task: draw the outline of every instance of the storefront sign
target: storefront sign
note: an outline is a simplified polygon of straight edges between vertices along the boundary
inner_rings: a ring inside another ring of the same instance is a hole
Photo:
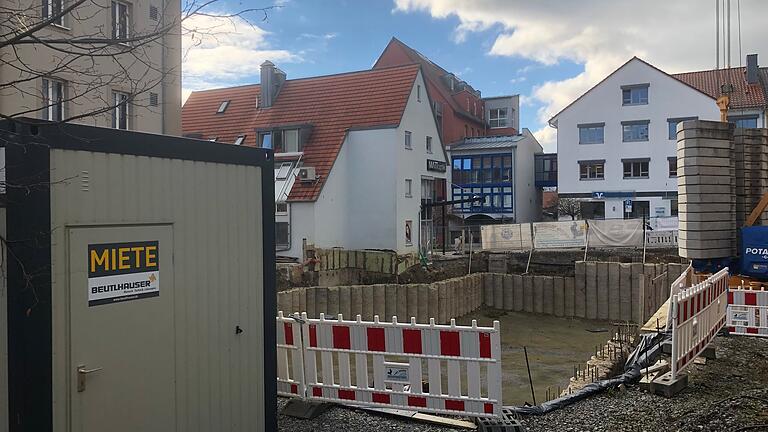
[[[605,192],[592,192],[592,198],[595,199],[622,198],[632,198],[636,195],[634,191],[609,191]]]
[[[446,172],[446,163],[442,161],[437,160],[427,159],[427,170],[430,171],[442,172]]]
[[[159,246],[157,241],[141,242],[94,244],[88,246],[88,305],[93,306],[159,296]]]

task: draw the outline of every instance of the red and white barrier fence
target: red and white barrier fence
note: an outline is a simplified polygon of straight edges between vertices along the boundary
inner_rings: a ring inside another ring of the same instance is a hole
[[[762,291],[743,289],[731,289],[728,294],[728,303],[727,326],[730,334],[752,336],[757,336],[768,337],[768,291]]]
[[[287,318],[278,313],[278,393],[285,396],[296,396],[339,403],[478,417],[494,417],[502,414],[500,325],[496,320],[493,327],[478,327],[475,321],[469,326],[457,326],[453,319],[450,325],[436,325],[433,318],[429,324],[416,324],[414,317],[410,323],[398,323],[395,316],[391,322],[380,322],[376,315],[373,322],[363,322],[358,314],[356,321],[347,321],[340,315],[334,319],[327,319],[323,313],[319,319],[308,319],[306,313]],[[301,338],[295,331],[301,327]]]
[[[679,293],[687,285],[687,281],[692,280],[694,274],[693,271],[692,264],[689,264],[685,271],[671,284],[670,291],[670,298]],[[672,319],[667,319],[666,328],[667,332],[671,330],[672,323]],[[667,317],[672,317],[672,302],[670,301],[668,306],[668,310]]]
[[[724,268],[702,282],[681,290],[670,298],[671,307],[672,335],[672,378],[676,379],[678,374],[688,366],[708,345],[720,329],[725,325],[727,312],[728,268]]]
[[[305,393],[304,376],[304,363],[303,359],[304,351],[302,341],[302,336],[301,327],[298,315],[295,317],[284,317],[282,311],[278,312],[276,327],[277,331],[277,391],[278,395],[289,397],[304,397]]]

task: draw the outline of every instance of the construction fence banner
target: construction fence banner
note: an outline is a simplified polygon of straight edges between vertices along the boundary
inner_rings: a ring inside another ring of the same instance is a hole
[[[278,393],[282,395],[344,404],[477,417],[496,417],[502,415],[502,390],[500,326],[496,320],[493,327],[478,327],[474,319],[471,326],[457,326],[452,319],[450,325],[436,325],[432,318],[429,324],[416,324],[414,317],[410,323],[398,323],[395,316],[391,322],[380,322],[376,315],[373,322],[362,321],[359,314],[354,321],[344,320],[342,315],[328,319],[321,313],[319,319],[308,319],[306,313],[286,318],[278,311]]]
[[[644,236],[643,219],[617,219],[615,220],[588,220],[588,244],[590,248],[597,247],[642,247]]]
[[[669,248],[678,247],[678,230],[672,231],[645,231],[646,241],[646,247],[651,248]]]
[[[574,220],[572,221],[546,222],[533,223],[533,242],[535,249],[544,249],[581,248],[586,246],[587,234],[587,225],[585,220]]]
[[[648,225],[650,230],[655,231],[678,231],[679,227],[679,222],[678,217],[674,216],[670,217],[656,217],[648,219]]]
[[[481,226],[481,238],[483,250],[530,250],[533,246],[533,241],[531,227],[531,223],[523,223],[521,224],[511,224],[489,225]]]
[[[672,327],[672,348],[671,369],[672,379],[676,379],[678,374],[682,371],[706,348],[717,333],[726,323],[727,316],[728,268],[726,267],[702,282],[681,290],[670,298]]]
[[[768,337],[768,291],[760,291],[738,288],[740,289],[731,289],[728,294],[728,311],[727,326],[730,334],[738,335]]]

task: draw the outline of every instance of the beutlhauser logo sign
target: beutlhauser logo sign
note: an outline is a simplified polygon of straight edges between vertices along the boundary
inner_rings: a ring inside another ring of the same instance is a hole
[[[88,306],[93,306],[159,296],[159,246],[158,241],[94,244],[88,245]]]

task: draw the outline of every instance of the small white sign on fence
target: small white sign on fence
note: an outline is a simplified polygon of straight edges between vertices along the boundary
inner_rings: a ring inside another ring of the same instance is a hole
[[[586,246],[587,226],[585,220],[572,220],[574,221],[546,222],[533,223],[534,247],[537,249],[548,249],[555,248],[559,249],[566,248],[580,248]]]

